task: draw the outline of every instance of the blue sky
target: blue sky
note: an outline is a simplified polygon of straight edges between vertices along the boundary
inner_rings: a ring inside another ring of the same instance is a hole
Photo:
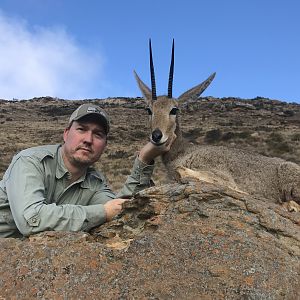
[[[152,38],[152,43],[158,94],[166,94],[172,39],[175,38],[175,70],[173,95],[177,96],[204,80],[213,72],[217,73],[216,78],[203,95],[218,97],[227,97],[254,98],[258,96],[290,102],[300,102],[300,1],[296,0],[181,0],[153,0],[149,1],[137,0],[111,0],[107,1],[93,0],[0,0],[0,99],[28,99],[33,97],[48,96],[71,99],[101,98],[123,96],[141,96],[133,75],[134,68],[144,82],[150,86],[148,40]]]

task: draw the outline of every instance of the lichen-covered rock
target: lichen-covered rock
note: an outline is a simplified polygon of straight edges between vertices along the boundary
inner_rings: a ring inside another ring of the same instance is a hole
[[[300,299],[300,213],[289,213],[280,206],[210,184],[190,182],[186,184],[170,184],[144,190],[133,199],[125,204],[124,212],[113,221],[95,229],[90,233],[44,232],[23,240],[11,239],[0,239],[0,296],[6,299],[144,299]]]

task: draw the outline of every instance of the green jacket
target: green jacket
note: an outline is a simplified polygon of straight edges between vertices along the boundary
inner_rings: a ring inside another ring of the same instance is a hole
[[[86,231],[105,222],[106,218],[103,204],[112,199],[130,197],[135,193],[151,185],[151,177],[153,170],[153,166],[146,165],[136,158],[131,175],[129,175],[125,184],[117,196],[109,188],[103,175],[93,168],[89,168],[84,176],[72,184],[68,185],[69,172],[64,165],[61,153],[61,145],[49,145],[25,149],[15,156],[0,182],[0,237],[14,237],[27,236],[39,232],[48,230],[65,231]]]

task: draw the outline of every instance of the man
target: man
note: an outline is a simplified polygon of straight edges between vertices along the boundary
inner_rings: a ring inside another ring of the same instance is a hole
[[[150,186],[154,160],[158,156],[169,149],[165,146],[158,147],[148,143],[142,148],[134,163],[133,169],[120,193],[116,196],[108,187],[102,174],[95,170],[92,166],[99,159],[107,144],[107,136],[109,132],[109,119],[106,113],[100,107],[89,104],[83,104],[74,111],[70,118],[68,127],[64,130],[63,137],[64,141],[63,145],[52,145],[35,147],[24,150],[17,154],[13,159],[0,183],[0,237],[17,237],[28,236],[35,233],[48,230],[63,231],[86,231],[105,222],[109,221],[121,211],[123,202],[133,194],[145,188]]]

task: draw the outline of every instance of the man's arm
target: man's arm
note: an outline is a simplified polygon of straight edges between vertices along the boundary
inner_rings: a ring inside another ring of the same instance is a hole
[[[131,174],[127,178],[125,184],[117,196],[120,198],[129,198],[136,193],[140,191],[153,185],[151,178],[153,173],[154,167],[154,162],[155,158],[170,150],[171,145],[172,141],[167,145],[157,146],[152,144],[151,142],[148,142],[141,150],[138,157],[135,160]]]
[[[35,233],[47,230],[68,231],[73,231],[88,230],[105,222],[106,216],[104,204],[98,204],[86,206],[68,204],[64,205],[56,205],[56,203],[46,203],[45,195],[44,176],[41,164],[32,158],[21,156],[11,165],[4,178],[7,193],[12,214],[17,227],[22,234],[26,236]]]

